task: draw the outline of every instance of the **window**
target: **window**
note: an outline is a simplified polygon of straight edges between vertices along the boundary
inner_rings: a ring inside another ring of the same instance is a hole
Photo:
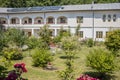
[[[116,22],[116,14],[114,14],[113,17],[113,21]]]
[[[6,21],[2,21],[3,24],[6,24]]]
[[[60,19],[60,23],[66,23],[66,18],[65,17],[61,17]]]
[[[57,20],[57,23],[60,24],[66,24],[67,22],[67,18],[63,16],[61,18],[60,16]]]
[[[32,23],[32,19],[30,17],[28,20],[30,24]]]
[[[27,21],[25,19],[24,24],[27,24]]]
[[[103,22],[107,21],[106,20],[106,15],[103,15]]]
[[[0,18],[0,24],[6,24],[7,22],[6,18]]]
[[[54,22],[54,18],[53,17],[49,17],[47,20],[48,25],[49,24],[53,24]]]
[[[34,24],[43,24],[43,18],[41,17],[36,17],[34,20]]]
[[[38,20],[38,23],[41,24],[41,20]]]
[[[83,16],[77,16],[77,23],[83,23]]]
[[[79,34],[80,38],[83,38],[83,31],[80,31]]]
[[[6,21],[4,20],[2,21],[0,21],[0,24],[6,24]]]
[[[111,20],[111,15],[108,15],[108,22],[112,21]]]
[[[103,32],[101,31],[96,31],[96,38],[103,38]]]
[[[14,18],[12,19],[11,20],[11,24],[16,24],[16,19]]]

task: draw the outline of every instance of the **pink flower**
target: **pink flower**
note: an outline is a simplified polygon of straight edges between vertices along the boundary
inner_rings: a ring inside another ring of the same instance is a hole
[[[99,79],[91,77],[87,75],[81,75],[79,79],[78,77],[77,80],[99,80]]]

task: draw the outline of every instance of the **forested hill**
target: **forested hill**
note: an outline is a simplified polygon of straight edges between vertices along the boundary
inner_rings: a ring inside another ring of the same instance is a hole
[[[83,4],[91,4],[93,0],[0,0],[0,7],[10,7],[14,8],[17,7],[15,8],[22,7],[26,7],[41,6],[53,6],[64,5],[68,5]],[[120,0],[94,0],[96,4],[97,3],[120,3]]]

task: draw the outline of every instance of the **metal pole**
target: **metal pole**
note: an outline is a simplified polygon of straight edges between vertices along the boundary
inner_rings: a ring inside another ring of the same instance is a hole
[[[7,14],[7,25],[8,23],[7,30],[9,28],[9,24],[10,22],[9,18],[9,14]]]
[[[91,6],[92,10],[92,24],[93,28],[92,33],[93,41],[94,39],[94,9],[93,11],[94,4],[94,0],[92,2],[92,8]]]

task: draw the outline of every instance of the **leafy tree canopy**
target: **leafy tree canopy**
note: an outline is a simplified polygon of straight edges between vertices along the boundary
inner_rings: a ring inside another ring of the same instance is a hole
[[[0,0],[0,7],[13,7],[14,8],[25,7],[40,6],[53,6],[64,5],[68,5],[83,4],[91,4],[93,0]],[[96,4],[97,3],[119,3],[120,1],[120,0],[94,0]]]

